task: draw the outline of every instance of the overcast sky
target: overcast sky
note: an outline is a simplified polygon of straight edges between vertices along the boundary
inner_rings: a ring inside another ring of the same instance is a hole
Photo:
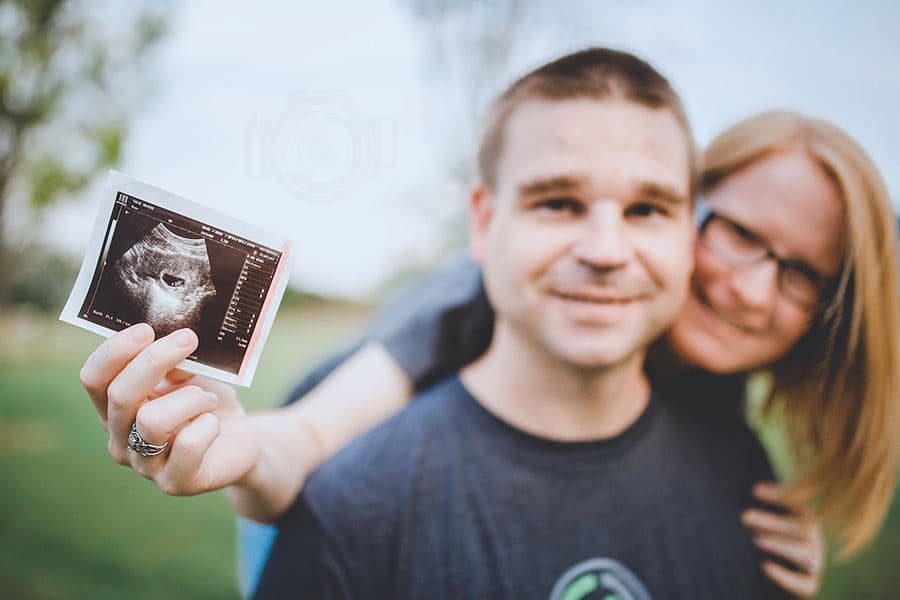
[[[173,14],[172,29],[151,72],[157,91],[138,112],[120,171],[294,238],[298,252],[292,284],[321,293],[363,298],[399,268],[433,262],[449,244],[447,226],[465,207],[465,194],[448,175],[448,157],[464,143],[458,100],[447,87],[454,84],[436,62],[428,30],[395,0],[336,0],[328,3],[195,1],[188,1]],[[900,3],[753,0],[745,3],[690,1],[596,1],[546,3],[518,27],[515,53],[495,81],[495,89],[543,61],[586,45],[606,45],[633,51],[657,66],[683,95],[700,144],[737,119],[764,108],[792,108],[834,121],[859,140],[881,169],[895,202],[900,196],[900,35]],[[87,244],[97,187],[84,197],[63,203],[48,214],[46,234],[76,253]]]

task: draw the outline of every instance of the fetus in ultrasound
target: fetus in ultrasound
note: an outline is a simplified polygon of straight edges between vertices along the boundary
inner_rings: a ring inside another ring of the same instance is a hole
[[[211,268],[205,240],[181,237],[160,223],[122,255],[112,267],[111,280],[124,304],[123,308],[132,322],[147,322],[152,326],[158,338],[186,326],[197,331],[204,308],[215,298],[216,290],[211,274]]]

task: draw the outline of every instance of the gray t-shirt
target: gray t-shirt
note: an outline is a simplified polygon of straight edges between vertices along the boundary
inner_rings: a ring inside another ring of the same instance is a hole
[[[455,376],[422,393],[404,412],[354,442],[310,478],[301,496],[278,524],[280,531],[258,589],[256,598],[367,598],[617,600],[668,600],[786,598],[760,573],[760,558],[739,518],[753,482],[772,477],[764,453],[734,404],[679,398],[669,401],[655,396],[639,419],[617,438],[592,442],[561,443],[529,435],[496,418],[476,401]]]

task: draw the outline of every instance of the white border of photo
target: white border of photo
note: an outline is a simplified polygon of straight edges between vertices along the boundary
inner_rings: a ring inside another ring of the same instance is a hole
[[[247,239],[257,244],[280,250],[281,255],[275,275],[269,286],[263,311],[257,323],[237,374],[193,360],[184,360],[177,366],[182,370],[215,378],[233,384],[250,387],[259,360],[289,279],[292,259],[290,240],[241,221],[172,193],[129,177],[111,169],[103,189],[91,235],[77,279],[59,318],[64,321],[108,338],[117,331],[82,318],[79,312],[85,301],[102,252],[109,222],[120,192],[159,206],[215,228]]]

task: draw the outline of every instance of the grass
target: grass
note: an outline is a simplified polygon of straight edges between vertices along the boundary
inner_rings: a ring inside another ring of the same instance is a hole
[[[51,319],[22,316],[0,318],[0,486],[0,597],[20,599],[82,599],[239,598],[235,576],[235,520],[221,492],[192,498],[170,498],[131,471],[113,464],[106,451],[106,437],[78,380],[80,366],[101,338]],[[245,404],[256,407],[278,403],[302,371],[353,332],[365,317],[361,311],[319,309],[302,313],[280,313],[262,357],[253,389],[240,391]]]
[[[854,598],[862,600],[896,600],[900,595],[900,569],[898,569],[898,557],[900,557],[900,493],[895,492],[891,510],[883,527],[874,542],[849,562],[829,565],[826,572],[822,592],[818,597],[825,600],[840,600],[848,598]]]
[[[0,596],[17,600],[48,599],[102,599],[157,600],[161,598],[238,599],[235,575],[235,520],[221,492],[192,498],[169,498],[131,471],[115,465],[106,453],[106,436],[100,428],[90,402],[78,383],[78,369],[101,338],[55,320],[19,314],[0,316],[0,480]],[[257,408],[278,402],[303,370],[347,339],[366,317],[363,311],[322,308],[300,312],[283,311],[275,323],[252,389],[239,392],[246,405]],[[844,565],[829,565],[820,597],[829,600],[851,597],[873,600],[898,598],[900,576],[895,562],[900,554],[900,501],[896,500],[879,539],[857,558]]]

